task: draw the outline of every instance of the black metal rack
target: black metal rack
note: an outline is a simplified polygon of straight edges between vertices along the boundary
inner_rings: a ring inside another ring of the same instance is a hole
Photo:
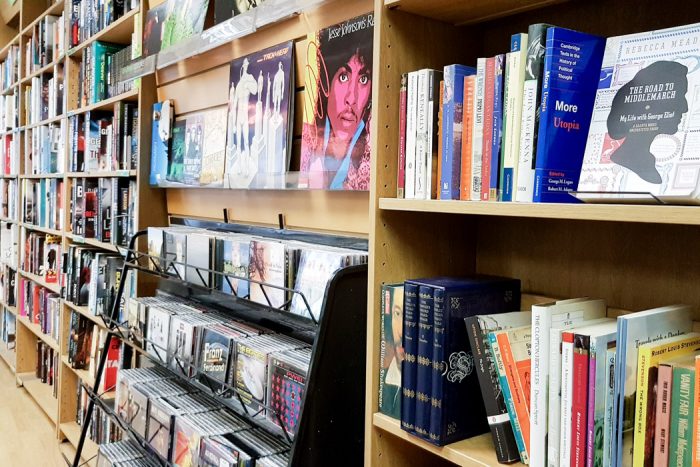
[[[254,425],[261,426],[290,445],[290,466],[362,465],[364,444],[363,416],[354,416],[350,407],[362,412],[365,404],[365,384],[367,265],[348,266],[338,270],[327,285],[319,320],[314,319],[305,297],[298,291],[262,283],[230,274],[180,263],[166,258],[162,268],[159,259],[136,250],[137,241],[147,234],[142,230],[133,237],[127,250],[121,277],[127,277],[128,271],[137,271],[160,278],[159,289],[208,306],[241,319],[258,324],[306,342],[312,345],[311,359],[296,434],[292,436],[256,413],[250,413],[238,396],[236,388],[217,382],[218,391],[197,373],[189,371],[192,362],[176,362],[180,371],[172,371],[178,377],[186,379],[218,398],[225,405],[246,418]],[[218,291],[212,279],[207,287],[186,282],[177,272],[175,265],[194,268],[201,279],[206,275],[220,275],[225,280],[236,279],[258,284],[263,288],[283,289],[291,295],[298,294],[306,305],[310,318],[292,314],[285,310],[289,305],[289,300],[278,309],[249,301],[246,297],[239,297]],[[294,240],[366,251],[367,240],[287,230],[281,225],[278,229],[177,218],[171,218],[171,224],[206,228],[214,231],[242,233],[279,239]],[[84,416],[80,438],[72,466],[78,467],[95,404],[99,404],[107,414],[115,418],[121,427],[149,452],[148,443],[100,399],[97,389],[105,366],[107,353],[102,351],[97,368],[94,388],[88,388],[89,401]],[[119,307],[124,290],[125,281],[121,281],[109,316],[102,317],[108,330],[103,348],[108,348],[112,338],[121,338],[125,343],[157,363],[173,370],[167,358],[154,357],[135,345],[128,337],[129,329],[118,321]]]

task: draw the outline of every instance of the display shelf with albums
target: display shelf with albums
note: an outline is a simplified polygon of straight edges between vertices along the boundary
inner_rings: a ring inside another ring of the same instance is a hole
[[[112,302],[111,316],[101,315],[110,330],[105,347],[113,340],[122,341],[142,367],[156,367],[160,370],[116,369],[106,352],[97,366],[94,381],[99,381],[103,370],[117,372],[108,387],[87,390],[97,404],[116,419],[124,432],[160,462],[180,463],[217,452],[229,462],[238,450],[244,456],[278,455],[285,460],[280,465],[327,465],[342,447],[344,458],[362,462],[362,422],[348,419],[343,404],[363,404],[363,388],[355,383],[364,378],[363,360],[347,350],[365,334],[363,321],[366,278],[366,240],[283,229],[173,218],[171,227],[151,228],[133,237],[121,274],[124,278],[134,270],[160,279],[159,292],[153,297],[127,298],[123,294],[127,281],[121,281]],[[208,408],[231,412],[220,421],[225,427],[212,430],[211,420],[186,420],[188,411],[168,395],[156,404],[153,394],[203,393],[200,403],[214,397]],[[143,371],[156,371],[168,380],[141,385],[135,381],[159,378],[128,376]],[[148,237],[149,254],[132,250],[138,237]],[[116,401],[104,401],[95,395],[116,385]],[[133,418],[135,400],[148,407],[140,416]],[[92,408],[88,405],[85,416],[90,417]],[[206,443],[222,444],[216,449]],[[339,423],[327,424],[328,417]]]

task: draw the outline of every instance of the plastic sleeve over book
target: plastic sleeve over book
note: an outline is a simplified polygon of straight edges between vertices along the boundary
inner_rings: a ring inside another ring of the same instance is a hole
[[[397,198],[404,198],[405,192],[405,182],[406,174],[405,170],[406,158],[406,136],[407,114],[407,85],[408,75],[404,73],[401,78],[401,86],[399,94],[399,148],[398,153],[397,186]]]
[[[588,395],[588,374],[589,364],[588,355],[590,344],[590,340],[589,336],[578,334],[574,334],[574,340],[572,394],[571,462],[571,467],[584,467],[586,464],[586,441],[587,423],[588,403],[587,399]]]
[[[414,428],[417,435],[424,438],[429,438],[432,393],[433,329],[433,288],[421,285],[418,290],[418,333],[416,383],[415,417]]]
[[[404,322],[403,345],[405,354],[405,358],[402,364],[402,394],[401,417],[401,426],[405,431],[414,432],[415,412],[415,400],[418,340],[418,285],[406,282],[404,294]]]

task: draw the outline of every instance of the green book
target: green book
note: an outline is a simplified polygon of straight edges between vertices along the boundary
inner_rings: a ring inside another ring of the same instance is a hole
[[[92,64],[90,64],[92,76],[92,89],[90,90],[91,98],[91,103],[97,103],[107,98],[107,82],[108,78],[107,57],[117,52],[126,46],[96,41],[92,45]]]
[[[402,283],[392,285],[382,285],[381,301],[380,342],[379,398],[379,411],[400,421],[401,415],[401,366],[403,359],[402,337],[403,333],[403,303],[404,287]]]
[[[671,418],[669,459],[674,466],[683,467],[692,467],[692,448],[694,401],[695,361],[695,355],[688,355],[663,362],[673,366],[673,379],[671,403]]]

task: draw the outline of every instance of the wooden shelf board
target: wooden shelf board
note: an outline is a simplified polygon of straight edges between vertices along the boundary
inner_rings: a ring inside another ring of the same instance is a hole
[[[12,219],[8,218],[0,217],[0,221],[10,223],[15,223],[20,224],[16,219]]]
[[[42,332],[39,324],[33,323],[25,316],[17,316],[17,321],[27,328],[36,336],[41,340],[52,348],[55,352],[60,352],[59,343],[51,336]]]
[[[131,43],[131,37],[134,30],[133,18],[141,10],[137,8],[123,16],[106,28],[100,31],[78,45],[68,51],[69,56],[81,55],[84,49],[96,41],[101,41],[127,45]]]
[[[0,50],[0,61],[4,60],[7,56],[11,46],[14,45],[18,45],[19,43],[20,34],[18,33],[1,49]]]
[[[1,91],[3,96],[7,96],[13,93],[16,87],[17,88],[19,85],[19,80],[8,87]]]
[[[14,350],[10,350],[6,348],[6,344],[4,342],[0,342],[0,358],[6,363],[10,370],[14,373],[16,372],[16,346]]]
[[[53,73],[53,69],[55,65],[63,59],[63,55],[56,60],[44,66],[39,68],[28,75],[24,77],[20,80],[20,84],[23,85],[29,84],[33,78],[37,77],[45,73],[49,73],[49,72]]]
[[[70,172],[66,174],[66,177],[71,178],[98,178],[121,177],[133,177],[137,176],[137,170],[119,170],[117,171],[108,171],[86,172]]]
[[[17,310],[16,306],[5,304],[7,303],[1,302],[0,301],[0,306],[9,311],[10,311],[10,313],[16,316],[17,316]]]
[[[63,234],[60,230],[48,228],[37,226],[30,224],[24,223],[19,224],[26,229],[35,231],[45,233],[49,235],[60,236]]]
[[[38,17],[22,30],[23,35],[31,37],[32,29],[35,26],[47,16],[52,15],[60,16],[64,6],[64,0],[59,0],[38,16]]]
[[[99,317],[94,315],[90,313],[88,307],[76,305],[70,301],[66,300],[63,300],[63,303],[69,308],[79,314],[85,317],[102,328],[107,329],[104,323]]]
[[[37,378],[34,372],[30,372],[26,373],[21,373],[17,374],[17,379],[25,388],[39,406],[47,415],[54,424],[57,422],[58,400],[52,396],[52,386],[41,382],[41,380]]]
[[[65,174],[61,173],[44,173],[42,174],[25,174],[19,175],[20,180],[21,179],[33,179],[54,178],[63,178]]]
[[[34,274],[24,271],[20,270],[19,273],[26,278],[29,279],[53,292],[60,294],[62,290],[58,284],[50,284],[45,281],[44,278],[38,275]]]
[[[136,102],[138,98],[139,89],[136,88],[126,92],[101,101],[96,103],[85,106],[68,112],[68,116],[72,116],[90,111],[101,110],[112,110],[115,103],[123,101]]]
[[[492,438],[490,433],[478,436],[442,447],[438,447],[409,434],[401,429],[399,421],[380,413],[373,414],[373,422],[374,426],[394,435],[409,443],[426,450],[442,458],[455,463],[461,466],[495,466],[499,464],[494,450]]]
[[[389,8],[397,8],[403,11],[422,16],[436,19],[445,22],[458,25],[478,23],[527,11],[561,2],[565,0],[471,0],[467,1],[461,0],[384,0],[384,5]]]
[[[120,254],[119,247],[110,243],[102,242],[95,239],[79,236],[68,233],[66,233],[65,236],[73,241],[73,243],[82,244],[88,245],[115,252]]]
[[[36,128],[42,126],[49,125],[49,124],[58,122],[66,116],[65,114],[61,114],[35,123],[25,125],[22,129],[22,130],[26,130]]]
[[[69,362],[68,357],[65,355],[61,357],[61,361],[65,367],[77,377],[86,385],[92,388],[94,388],[95,383],[94,379],[88,370],[84,370],[78,369],[73,368]],[[100,391],[100,397],[104,400],[110,400],[116,398],[116,390],[115,389],[106,392]]]
[[[72,455],[75,455],[81,432],[81,426],[74,422],[60,423],[60,430],[73,448]],[[81,457],[84,461],[92,460],[92,464],[88,463],[88,465],[94,465],[95,459],[97,455],[99,448],[98,444],[86,437],[85,440]]]
[[[460,201],[444,200],[416,200],[385,198],[379,198],[379,209],[390,211],[423,212],[491,216],[601,221],[691,225],[700,225],[700,207],[690,206],[611,204],[570,204]]]

